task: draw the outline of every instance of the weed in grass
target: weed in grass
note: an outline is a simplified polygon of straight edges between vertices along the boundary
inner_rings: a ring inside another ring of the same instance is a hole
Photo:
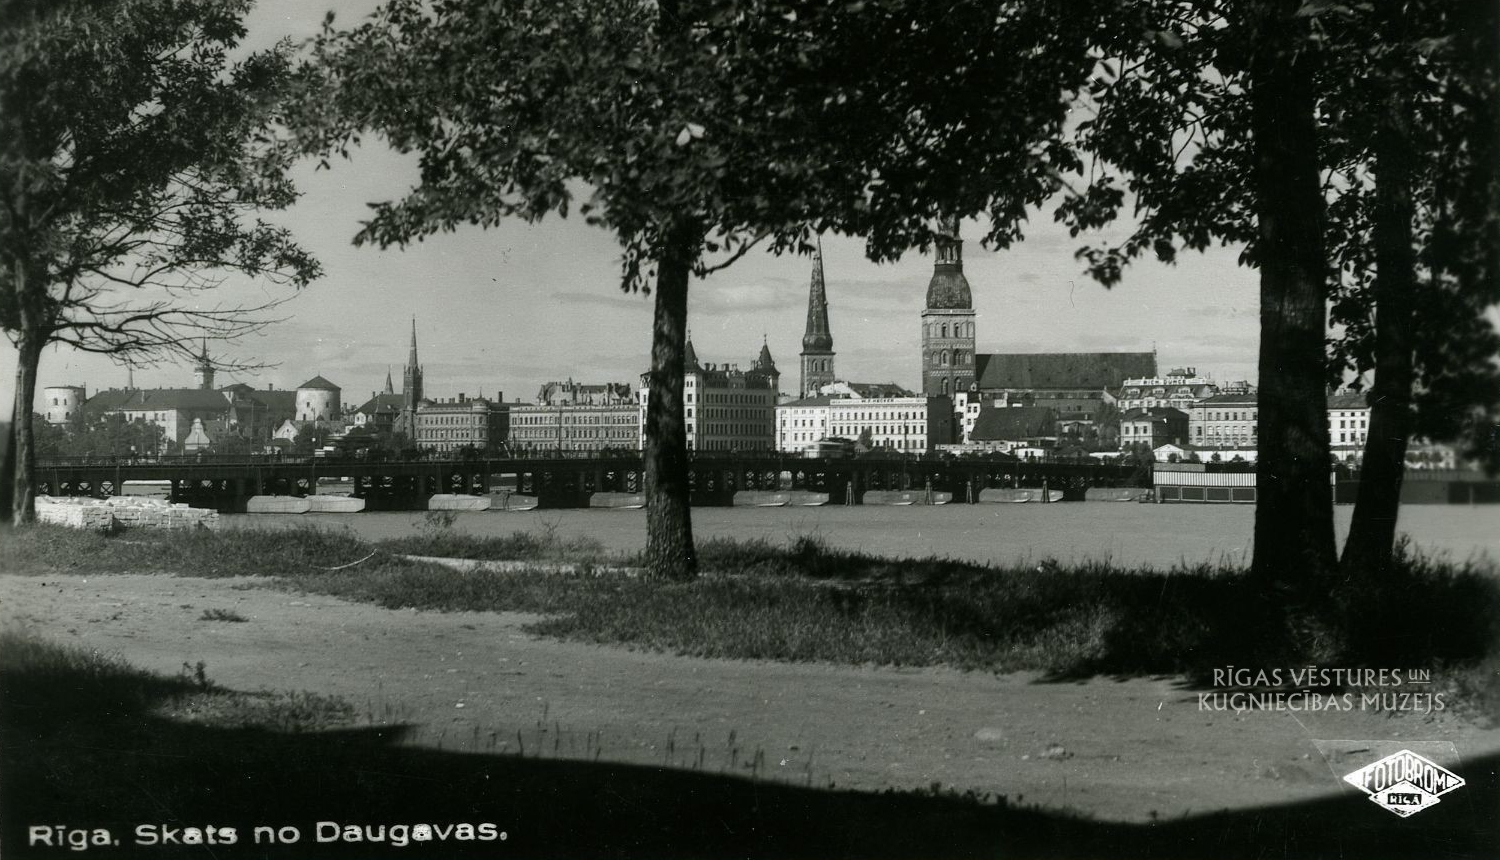
[[[206,621],[217,621],[237,623],[243,623],[249,621],[244,616],[232,610],[227,610],[214,608],[204,610],[199,620]]]

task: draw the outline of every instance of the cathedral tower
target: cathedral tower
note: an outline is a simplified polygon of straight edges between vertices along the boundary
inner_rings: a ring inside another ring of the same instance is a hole
[[[810,288],[807,319],[801,356],[801,381],[799,397],[816,396],[820,387],[835,381],[833,343],[829,323],[821,245],[819,240],[815,253]]]
[[[925,307],[921,314],[922,328],[922,391],[925,396],[951,395],[968,390],[975,380],[975,318],[970,287],[963,273],[962,258],[962,243],[956,218],[942,218],[939,223],[934,270],[928,286]]]

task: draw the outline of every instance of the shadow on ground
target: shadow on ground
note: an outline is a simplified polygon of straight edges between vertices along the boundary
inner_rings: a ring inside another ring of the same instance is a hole
[[[822,790],[687,771],[518,756],[453,753],[400,745],[401,728],[292,732],[260,728],[216,728],[155,715],[162,704],[194,688],[193,681],[61,666],[28,669],[6,666],[0,683],[0,854],[7,858],[78,856],[67,846],[30,845],[31,827],[104,828],[120,845],[86,849],[107,857],[629,857],[933,858],[938,857],[1361,857],[1493,857],[1500,842],[1497,758],[1468,761],[1463,774],[1470,784],[1406,821],[1374,807],[1364,796],[1329,786],[1330,797],[1317,803],[1247,809],[1147,825],[1099,823],[1052,811],[979,804],[961,798]],[[359,825],[435,824],[449,838],[405,845],[316,841],[319,821]],[[153,830],[215,826],[217,845],[137,845],[136,827]],[[505,841],[456,841],[458,823],[488,823],[507,833]],[[297,827],[301,839],[293,844],[255,843],[255,826]],[[223,827],[236,828],[236,844],[223,844]]]

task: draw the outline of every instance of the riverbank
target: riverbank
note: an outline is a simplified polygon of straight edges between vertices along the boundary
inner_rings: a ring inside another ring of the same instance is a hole
[[[842,552],[816,542],[703,544],[707,575],[695,583],[665,586],[620,571],[559,573],[559,562],[600,551],[597,545],[542,532],[479,545],[436,526],[419,542],[373,547],[348,534],[304,531],[97,535],[40,528],[5,536],[0,559],[0,627],[113,655],[145,670],[237,690],[307,691],[352,705],[353,722],[308,734],[289,724],[218,726],[212,708],[160,707],[154,686],[117,706],[72,674],[0,691],[6,760],[6,803],[39,821],[152,820],[165,801],[177,820],[284,823],[310,834],[318,821],[487,821],[513,835],[512,856],[1105,856],[1257,856],[1268,843],[1306,848],[1304,855],[1420,856],[1432,833],[1478,833],[1495,792],[1500,733],[1486,724],[1485,649],[1461,614],[1439,624],[1440,611],[1492,618],[1493,572],[1413,566],[1408,575],[1428,593],[1394,603],[1401,669],[1428,669],[1442,709],[1366,703],[1356,686],[1351,709],[1232,707],[1212,698],[1245,685],[1215,683],[1214,667],[1304,668],[1296,627],[1282,640],[1247,633],[1244,582],[1234,570],[982,569],[933,558],[918,565]],[[1410,823],[1384,813],[1340,779],[1385,745],[1410,746],[1462,771],[1478,806],[1447,802]],[[528,568],[463,572],[401,558],[398,551],[441,548],[479,558],[521,553]],[[1345,665],[1375,667],[1391,634],[1347,641],[1374,650]],[[257,856],[324,856],[262,847]],[[1413,635],[1423,626],[1443,634],[1442,642]],[[1324,739],[1363,739],[1357,749]],[[50,698],[51,687],[84,692]]]
[[[637,557],[607,551],[596,541],[551,530],[481,539],[452,529],[453,515],[438,515],[417,534],[371,544],[344,530],[134,532],[114,537],[53,527],[21,530],[0,546],[0,570],[71,576],[148,571],[200,577],[254,577],[282,589],[347,598],[391,609],[539,614],[527,629],[541,636],[715,658],[1039,672],[1058,678],[1176,673],[1203,680],[1219,667],[1324,663],[1417,666],[1450,670],[1450,677],[1482,684],[1465,697],[1494,708],[1493,679],[1471,668],[1494,656],[1500,636],[1500,573],[1488,562],[1457,564],[1411,556],[1382,581],[1351,583],[1333,593],[1270,594],[1240,567],[1199,565],[1144,571],[1105,564],[982,565],[942,558],[890,559],[835,548],[806,535],[786,542],[705,540],[699,546],[703,577],[688,583],[651,582],[636,575]],[[463,571],[411,556],[434,556],[506,562]]]

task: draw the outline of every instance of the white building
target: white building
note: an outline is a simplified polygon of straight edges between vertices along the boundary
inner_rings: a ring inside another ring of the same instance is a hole
[[[834,398],[824,395],[820,395],[801,399],[780,405],[776,409],[776,449],[782,451],[800,453],[813,443],[829,438],[829,422],[830,404]]]
[[[867,434],[871,448],[889,448],[901,453],[921,454],[955,441],[953,399],[947,396],[870,398],[861,400],[839,399],[831,400],[828,405],[828,436],[859,440]]]
[[[1368,432],[1370,409],[1364,393],[1343,391],[1328,397],[1327,412],[1330,447],[1333,454],[1340,462],[1355,463],[1362,461],[1363,451]]]

